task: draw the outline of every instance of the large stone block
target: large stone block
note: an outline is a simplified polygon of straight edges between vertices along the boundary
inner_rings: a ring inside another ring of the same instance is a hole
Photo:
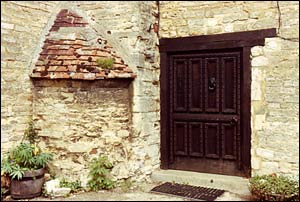
[[[261,86],[261,82],[254,81],[252,82],[251,91],[251,97],[253,101],[261,101],[263,99],[262,95]]]
[[[281,44],[283,41],[281,39],[277,38],[267,38],[265,39],[265,43],[264,50],[267,51],[280,51],[281,49]]]
[[[76,142],[78,143],[73,143],[68,145],[68,149],[70,152],[81,153],[86,153],[90,151],[94,146],[94,143],[92,142]]]
[[[129,137],[130,133],[128,130],[121,130],[117,132],[117,135],[122,138],[126,138]]]
[[[256,157],[252,157],[251,160],[251,167],[252,169],[256,169],[257,170],[261,168],[261,160],[260,159]]]
[[[255,128],[254,126],[255,130],[262,130],[265,126],[265,115],[256,115],[255,118]]]
[[[155,112],[159,110],[159,100],[151,97],[152,98],[144,97],[138,97],[133,99],[133,109],[132,107],[133,112]]]
[[[268,58],[267,58],[263,56],[257,56],[259,57],[255,57],[251,60],[251,64],[254,68],[255,67],[267,66],[269,63]]]
[[[13,24],[12,24],[1,22],[1,28],[6,29],[14,29],[15,25]]]
[[[292,171],[292,167],[291,163],[285,162],[286,161],[281,161],[280,163],[279,161],[279,166],[280,172],[286,173],[290,173]]]
[[[59,187],[59,183],[60,185],[59,179],[55,179],[53,180],[47,181],[45,184],[45,189],[47,192],[48,193],[54,192],[53,191],[54,189]]]
[[[263,55],[263,47],[259,46],[253,46],[255,47],[251,48],[251,54],[254,58],[255,57]]]
[[[256,151],[257,156],[259,156],[266,159],[272,160],[274,157],[274,152],[270,150],[261,148],[257,148]]]
[[[277,173],[279,170],[279,166],[278,162],[273,162],[265,161],[267,162],[262,162],[261,165],[262,167],[262,171],[266,173],[266,174]]]

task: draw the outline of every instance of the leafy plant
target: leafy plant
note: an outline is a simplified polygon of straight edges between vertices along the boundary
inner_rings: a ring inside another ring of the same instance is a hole
[[[28,126],[24,133],[22,141],[26,140],[26,139],[28,140],[30,144],[32,144],[36,143],[37,133],[37,132],[34,127],[33,121],[31,121],[33,120],[29,121]]]
[[[81,190],[83,187],[82,188],[80,180],[78,180],[71,182],[73,181],[68,181],[67,179],[63,178],[60,182],[60,187],[66,187],[71,189],[71,192],[75,192]]]
[[[34,131],[32,122],[30,122],[28,127],[24,133],[23,139],[19,145],[11,150],[6,157],[3,158],[1,162],[1,175],[9,175],[13,179],[18,178],[16,179],[21,179],[23,176],[25,171],[34,170],[41,169],[39,168],[44,168],[47,164],[49,162],[53,159],[53,155],[49,153],[42,152],[40,148],[35,141],[36,135],[37,133]],[[29,142],[23,142],[27,140]]]
[[[280,175],[278,177],[275,173],[270,175],[264,175],[258,176],[258,175],[251,178],[250,179],[250,190],[255,199],[261,201],[288,201],[286,200],[293,201],[299,201],[299,181],[296,181],[288,177]]]
[[[110,189],[114,188],[115,184],[114,183],[110,178],[110,172],[113,167],[112,162],[111,164],[106,156],[101,156],[97,158],[93,158],[90,165],[90,170],[89,175],[91,178],[88,182],[88,186],[92,189],[90,190],[96,191],[102,189]]]
[[[106,69],[111,69],[113,68],[114,60],[113,58],[98,58],[96,61],[96,62],[101,68]]]

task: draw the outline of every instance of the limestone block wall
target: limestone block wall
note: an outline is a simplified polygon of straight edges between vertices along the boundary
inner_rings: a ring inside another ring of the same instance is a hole
[[[23,134],[27,122],[33,114],[41,126],[47,125],[38,115],[37,107],[43,103],[33,102],[33,98],[42,92],[55,98],[62,99],[62,103],[76,100],[73,96],[77,93],[83,96],[87,96],[84,90],[77,86],[75,93],[65,92],[67,88],[60,86],[62,91],[58,91],[58,86],[35,88],[30,80],[28,75],[33,67],[42,49],[44,39],[52,25],[57,14],[62,9],[71,9],[84,18],[91,26],[94,31],[109,42],[114,48],[116,52],[137,75],[135,79],[128,88],[131,100],[128,110],[131,118],[130,145],[134,161],[133,168],[129,172],[119,173],[114,176],[130,176],[134,173],[137,179],[142,179],[146,177],[160,165],[160,135],[159,64],[158,37],[176,37],[213,34],[271,28],[277,28],[278,36],[273,38],[267,38],[265,47],[253,47],[251,51],[252,77],[251,87],[252,91],[251,126],[252,130],[251,145],[251,162],[253,174],[258,173],[266,173],[276,171],[287,174],[294,174],[299,172],[299,111],[299,2],[268,1],[264,2],[254,1],[250,2],[234,1],[160,1],[158,6],[156,1],[143,2],[107,1],[67,1],[63,2],[53,1],[46,2],[2,1],[1,6],[1,145],[1,153],[5,152],[18,141]],[[121,100],[115,100],[100,89],[101,94],[111,98],[111,102],[118,103],[114,107],[125,110]],[[54,136],[52,148],[59,148],[59,141]],[[119,90],[115,89],[113,95],[124,95],[125,89]],[[84,128],[79,127],[78,131],[71,129],[68,135],[81,132]],[[154,30],[154,25],[157,21],[160,25],[158,35]],[[64,109],[67,105],[55,102],[58,108]],[[49,135],[46,128],[41,128],[40,133]],[[89,137],[83,133],[82,137],[85,142]],[[75,118],[81,118],[78,113],[73,111]],[[113,119],[108,119],[104,121],[115,123]],[[121,130],[122,126],[115,126],[117,131]],[[91,118],[93,112],[85,111],[91,115],[86,117]],[[57,155],[57,159],[63,160],[61,156]],[[88,129],[89,133],[93,134],[92,129]],[[67,145],[66,150],[73,149]],[[99,96],[93,93],[89,96]],[[47,107],[39,110],[49,110]],[[118,147],[119,155],[122,149]],[[48,104],[53,107],[52,101]]]
[[[149,179],[151,172],[160,166],[160,122],[159,69],[159,53],[157,45],[158,39],[157,33],[154,32],[153,24],[158,21],[157,16],[158,8],[155,1],[145,2],[106,1],[100,2],[79,1],[71,3],[65,3],[63,6],[71,9],[83,17],[96,32],[107,40],[114,48],[117,53],[133,71],[137,75],[130,88],[132,103],[131,107],[132,123],[132,142],[130,146],[134,149],[132,151],[136,157],[136,167],[140,171],[134,175],[136,180]]]
[[[104,2],[90,2],[82,1],[72,6],[73,10],[86,17],[88,21],[95,30],[110,42],[119,55],[137,75],[131,86],[132,98],[132,106],[131,110],[132,120],[132,140],[133,153],[138,157],[136,161],[141,168],[140,174],[136,176],[137,180],[142,179],[149,179],[151,172],[160,166],[160,109],[159,64],[158,37],[154,30],[153,24],[158,21],[158,8],[155,1],[143,2],[108,1]]]
[[[299,2],[292,2],[274,1],[264,2],[252,1],[248,2],[242,1],[194,1],[186,2],[182,1],[178,2],[162,1],[160,4],[160,26],[159,33],[161,37],[180,37],[198,35],[204,35],[272,28],[277,28],[277,37],[271,38],[267,38],[263,47],[257,46],[251,49],[252,80],[251,87],[251,160],[252,174],[262,174],[275,172],[290,175],[298,175],[299,169],[299,51]]]
[[[72,177],[76,176],[85,184],[88,178],[89,166],[91,159],[100,155],[106,155],[113,164],[114,168],[112,174],[117,179],[130,177],[137,174],[140,165],[137,165],[136,158],[138,158],[134,153],[134,149],[131,145],[132,141],[130,106],[131,106],[129,87],[130,81],[107,81],[99,80],[97,81],[39,80],[34,81],[33,98],[33,119],[39,135],[40,140],[39,145],[43,148],[55,153],[55,157],[53,163],[53,172],[58,176],[73,178]]]
[[[135,159],[134,168],[125,171],[124,165],[119,169],[121,173],[117,174],[115,169],[115,174],[125,178],[134,174],[137,180],[147,178],[154,169],[158,168],[160,163],[159,144],[160,139],[159,112],[159,54],[157,46],[158,36],[154,31],[153,24],[158,21],[156,1],[148,2],[97,1],[45,2],[18,2],[8,1],[1,3],[1,25],[2,29],[1,36],[2,45],[1,50],[2,57],[1,62],[1,95],[1,153],[4,153],[21,139],[28,120],[34,115],[34,119],[39,123],[40,133],[48,136],[54,135],[54,139],[51,148],[55,151],[61,143],[56,139],[54,134],[50,134],[46,123],[41,124],[42,118],[37,116],[38,110],[50,110],[46,107],[42,109],[37,106],[41,103],[33,101],[33,96],[37,96],[35,91],[47,94],[54,89],[58,91],[52,97],[59,96],[58,87],[39,89],[35,89],[28,75],[36,62],[41,51],[45,38],[54,22],[56,16],[61,9],[70,9],[85,19],[89,24],[96,34],[106,39],[116,52],[137,75],[129,89],[131,97],[130,105],[126,105],[130,111],[131,123],[127,126],[131,128],[131,151]],[[66,160],[63,171],[67,174],[67,167],[73,168],[72,162]],[[65,107],[56,100],[57,108]],[[52,128],[54,123],[47,119]],[[53,107],[52,100],[48,104]],[[58,154],[55,159],[61,159]],[[61,100],[67,99],[62,96]],[[85,96],[84,91],[81,95]],[[83,129],[79,127],[79,131]]]
[[[1,153],[7,151],[12,145],[12,144],[19,140],[23,133],[32,114],[32,102],[31,83],[28,75],[34,54],[41,39],[45,34],[45,28],[52,14],[52,10],[55,10],[57,2],[22,2],[2,1],[1,4]]]

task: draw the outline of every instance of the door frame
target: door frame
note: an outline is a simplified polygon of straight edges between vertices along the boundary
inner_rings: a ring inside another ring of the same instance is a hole
[[[169,102],[170,104],[168,75],[169,71],[169,64],[170,56],[175,53],[187,53],[191,51],[211,50],[224,49],[240,48],[242,53],[241,58],[241,64],[243,68],[241,76],[241,126],[243,126],[240,131],[243,135],[241,141],[242,146],[241,149],[241,164],[246,177],[251,177],[251,156],[250,152],[251,146],[251,128],[250,126],[251,120],[251,66],[250,61],[251,47],[256,46],[264,46],[265,38],[268,37],[276,37],[276,28],[272,28],[270,29],[266,29],[250,31],[229,33],[212,35],[208,35],[176,38],[162,38],[159,40],[160,62],[160,110],[160,122],[161,130],[160,139],[161,169],[169,169],[169,140],[170,136],[168,128],[169,124]]]

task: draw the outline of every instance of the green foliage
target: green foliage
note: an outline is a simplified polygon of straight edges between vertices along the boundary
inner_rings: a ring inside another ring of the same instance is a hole
[[[16,179],[21,179],[24,173],[24,171],[40,169],[45,167],[47,163],[51,161],[53,157],[52,154],[48,153],[42,153],[40,148],[35,144],[33,145],[28,143],[24,143],[22,142],[21,144],[11,150],[7,157],[4,158],[1,162],[1,173],[5,173],[9,174],[12,178],[13,179],[18,178]]]
[[[288,201],[286,200],[293,201],[299,201],[299,181],[296,181],[288,177],[280,175],[278,176],[275,174],[270,174],[272,175],[267,175],[255,176],[250,179],[250,190],[256,200],[263,201]]]
[[[110,172],[113,167],[113,165],[111,164],[106,156],[100,156],[100,157],[92,159],[92,161],[90,165],[90,170],[89,175],[91,178],[88,182],[88,186],[92,189],[90,190],[96,191],[102,189],[110,189],[114,188],[115,184],[114,183],[110,178]]]
[[[68,181],[67,179],[63,178],[60,182],[60,187],[66,187],[71,189],[71,192],[75,192],[80,191],[83,187],[82,188],[80,180],[78,180],[71,182],[73,181]]]
[[[16,179],[21,179],[24,174],[24,171],[28,170],[28,169],[20,167],[15,161],[10,161],[9,158],[4,158],[1,162],[1,174],[4,175],[9,174],[12,178],[13,179],[18,178]]]
[[[111,69],[113,68],[114,60],[113,58],[98,58],[96,61],[96,62],[101,68],[106,69]]]
[[[133,185],[133,182],[129,179],[125,179],[127,180],[122,180],[124,181],[120,182],[120,186],[123,192],[128,192],[126,191],[130,190]]]
[[[22,140],[23,142],[26,138],[28,140],[30,144],[34,144],[36,141],[37,136],[37,132],[34,127],[32,119],[30,122],[29,120],[28,126],[24,133],[24,135]]]
[[[44,168],[47,164],[49,162],[53,159],[53,155],[49,153],[42,152],[40,148],[35,141],[37,133],[33,131],[33,125],[31,121],[28,127],[25,132],[21,143],[10,151],[7,156],[4,157],[1,162],[1,175],[8,174],[13,179],[18,178],[16,179],[21,179],[24,174],[24,171],[35,170],[42,168]],[[29,142],[22,142],[26,140]]]

